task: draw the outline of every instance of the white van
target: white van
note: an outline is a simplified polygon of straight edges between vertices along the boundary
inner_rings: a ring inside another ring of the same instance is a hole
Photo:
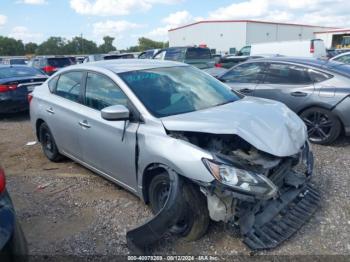
[[[249,55],[254,56],[262,54],[276,54],[285,56],[302,57],[308,57],[319,58],[326,57],[326,49],[323,40],[319,39],[315,39],[311,40],[288,41],[274,42],[251,44],[250,49]],[[241,50],[247,51],[248,46],[241,48]]]

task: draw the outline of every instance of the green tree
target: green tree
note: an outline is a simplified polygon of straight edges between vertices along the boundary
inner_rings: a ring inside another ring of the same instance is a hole
[[[65,52],[64,48],[65,50],[66,41],[64,38],[60,37],[51,37],[49,38],[38,46],[37,51],[36,53],[40,55],[63,55]]]
[[[169,44],[168,42],[164,42],[156,41],[143,37],[142,37],[138,39],[139,44],[139,48],[141,52],[142,51],[150,49],[158,49],[165,48],[169,46]]]
[[[17,40],[13,38],[6,37],[0,36],[0,55],[8,56],[23,55],[24,55],[25,51],[24,50],[24,45],[22,41],[21,40]]]
[[[85,39],[81,37],[74,37],[72,40],[68,41],[64,47],[65,53],[66,54],[88,54],[97,53],[98,51],[97,44],[92,41]]]
[[[28,43],[24,45],[25,54],[34,54],[36,51],[38,47],[39,46],[35,43],[31,42]]]
[[[116,51],[116,49],[113,45],[113,42],[115,38],[109,36],[105,36],[103,39],[104,41],[105,42],[98,47],[99,52],[103,53],[107,53],[111,51]]]

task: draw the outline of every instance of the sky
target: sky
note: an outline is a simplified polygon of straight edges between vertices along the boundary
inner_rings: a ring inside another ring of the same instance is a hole
[[[83,34],[83,37],[101,44],[103,36],[108,35],[116,38],[114,43],[117,48],[121,49],[137,44],[137,39],[142,36],[161,41],[168,41],[168,30],[186,24],[202,20],[251,19],[256,20],[299,23],[323,26],[350,27],[350,0],[345,0],[0,0],[0,35],[21,39],[24,43],[31,42],[40,43],[51,36],[60,36],[68,39]]]

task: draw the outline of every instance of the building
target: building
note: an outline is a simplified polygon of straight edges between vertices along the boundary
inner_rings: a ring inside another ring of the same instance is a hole
[[[329,27],[315,26],[296,24],[279,23],[248,20],[220,20],[218,21],[201,21],[169,30],[169,42],[170,46],[205,45],[212,49],[215,49],[217,53],[225,53],[227,52],[234,53],[234,50],[238,50],[247,45],[255,43],[298,40],[306,40],[314,38],[314,32],[318,32],[333,29]]]
[[[326,48],[350,48],[350,30],[349,28],[347,29],[343,29],[323,30],[319,32],[315,32],[315,38],[321,39],[324,41]]]

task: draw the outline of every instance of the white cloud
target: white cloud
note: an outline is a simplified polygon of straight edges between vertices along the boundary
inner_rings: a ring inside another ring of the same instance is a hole
[[[15,26],[11,31],[9,35],[9,37],[15,38],[16,39],[21,40],[26,43],[29,42],[39,42],[43,39],[43,35],[40,33],[36,33],[30,32],[28,28],[23,26]]]
[[[124,20],[116,21],[109,20],[107,21],[94,23],[92,26],[93,26],[93,34],[99,37],[108,36],[106,35],[120,38],[122,33],[129,30],[144,27],[144,25],[129,22]]]
[[[350,8],[350,1],[338,0],[289,0],[247,0],[221,7],[209,13],[208,19],[254,19],[258,20],[282,22],[299,23],[324,26],[337,26],[341,27],[350,26],[350,21],[348,18],[348,11]]]
[[[202,20],[202,18],[197,17],[193,17],[188,11],[184,10],[182,11],[181,11],[169,14],[168,16],[162,19],[163,26],[154,29],[145,35],[152,38],[156,38],[158,40],[164,40],[167,38],[168,32],[169,29],[178,27],[182,25],[200,20]]]
[[[47,4],[46,0],[23,0],[21,3],[33,5],[38,5]]]
[[[155,4],[174,4],[182,2],[184,0],[70,0],[70,5],[73,10],[80,14],[87,15],[106,16],[123,15],[127,15],[134,11],[146,11],[150,9]]]
[[[3,15],[0,14],[0,26],[4,25],[5,23],[6,25],[7,20],[7,16]]]
[[[228,19],[238,19],[263,16],[263,15],[267,14],[269,5],[269,1],[267,0],[248,0],[250,1],[246,1],[238,3],[231,4],[231,5],[219,8],[209,14],[209,19],[219,19],[223,20]]]

